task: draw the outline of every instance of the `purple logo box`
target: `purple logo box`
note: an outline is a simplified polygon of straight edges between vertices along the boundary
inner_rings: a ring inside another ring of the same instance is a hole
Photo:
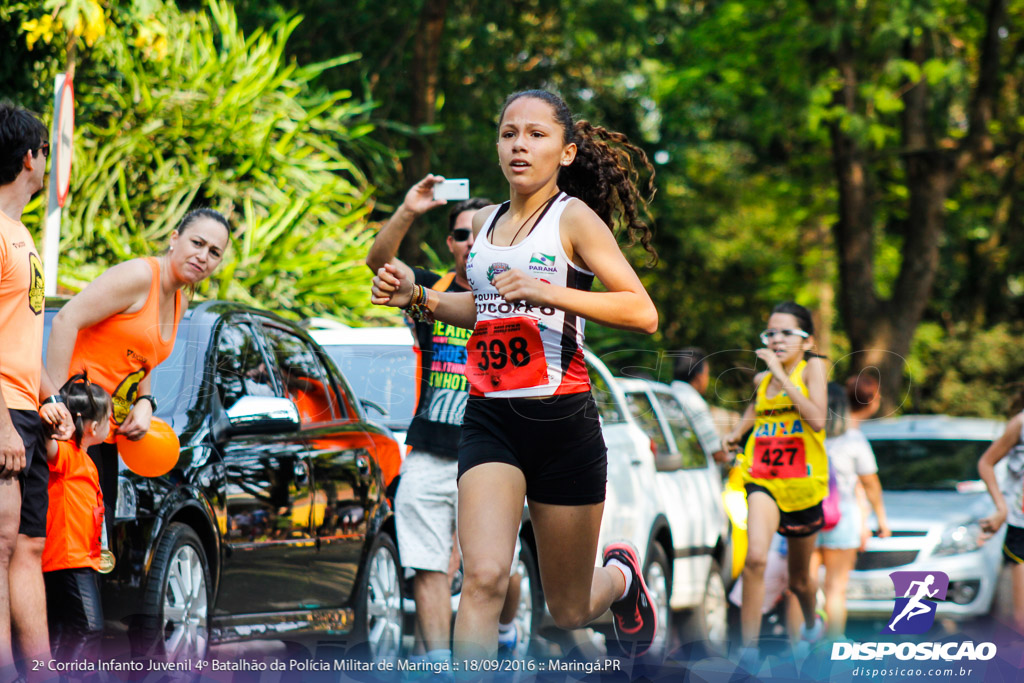
[[[929,630],[933,624],[936,611],[936,600],[945,600],[949,582],[948,575],[939,571],[899,571],[889,574],[895,589],[896,599],[892,615],[888,624],[882,633],[899,634],[921,634]]]

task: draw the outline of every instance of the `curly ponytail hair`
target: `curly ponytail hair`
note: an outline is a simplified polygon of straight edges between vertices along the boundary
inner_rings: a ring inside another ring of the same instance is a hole
[[[110,413],[112,404],[110,395],[101,387],[91,382],[84,371],[71,377],[60,389],[60,393],[68,410],[72,416],[75,428],[74,439],[76,446],[80,448],[86,425],[89,421],[101,422],[107,419]]]
[[[652,230],[642,217],[655,194],[654,177],[655,171],[646,154],[641,148],[631,143],[625,135],[592,124],[585,120],[574,121],[571,112],[562,98],[546,90],[535,89],[516,92],[508,96],[499,115],[499,126],[507,107],[520,98],[527,97],[541,100],[551,106],[555,119],[563,129],[563,144],[577,144],[577,153],[573,163],[559,169],[558,184],[560,189],[584,202],[614,231],[617,221],[629,237],[629,246],[639,242],[648,253],[652,264],[657,261],[657,254],[651,243],[653,236]],[[641,183],[639,166],[647,173],[647,183]]]

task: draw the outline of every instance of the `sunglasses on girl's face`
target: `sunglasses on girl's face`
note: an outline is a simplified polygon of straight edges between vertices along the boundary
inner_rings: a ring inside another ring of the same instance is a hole
[[[457,228],[452,231],[451,234],[452,237],[455,242],[464,242],[468,240],[471,234],[471,229],[467,228]]]
[[[798,329],[765,329],[759,336],[763,344],[768,345],[772,339],[777,336],[788,337],[795,336],[805,339],[809,337],[809,335],[806,331]]]
[[[50,145],[48,141],[43,141],[37,149],[37,151],[41,150],[44,157],[45,158],[49,156],[50,149]]]

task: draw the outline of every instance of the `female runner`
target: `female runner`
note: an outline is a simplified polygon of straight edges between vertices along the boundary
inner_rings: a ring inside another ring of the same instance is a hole
[[[741,664],[756,660],[764,589],[764,572],[771,540],[776,531],[788,539],[789,588],[798,598],[805,622],[800,631],[804,641],[812,642],[821,638],[823,626],[815,613],[816,584],[809,572],[810,557],[816,546],[816,534],[825,522],[821,503],[828,491],[828,468],[824,445],[826,415],[826,369],[823,360],[813,353],[813,324],[809,310],[790,301],[775,306],[761,338],[766,348],[756,350],[756,354],[769,368],[755,378],[756,398],[726,440],[726,446],[734,451],[747,430],[754,427],[740,460],[748,503],[748,547],[743,576],[743,592],[741,608],[742,651]]]
[[[458,530],[466,574],[454,635],[455,659],[492,657],[496,649],[498,622],[525,497],[528,502],[536,538],[541,577],[551,615],[562,628],[582,627],[611,607],[622,648],[637,655],[646,651],[656,631],[655,618],[634,548],[614,543],[604,551],[604,567],[594,567],[606,485],[606,451],[582,353],[584,320],[649,334],[657,330],[658,312],[612,235],[616,212],[626,230],[650,251],[651,232],[639,216],[645,201],[637,189],[633,155],[652,173],[645,154],[621,135],[573,118],[563,100],[549,91],[534,90],[515,93],[506,100],[499,119],[497,150],[500,167],[509,183],[510,201],[480,210],[474,218],[475,243],[466,266],[472,293],[442,293],[416,286],[400,265],[387,264],[374,279],[373,303],[404,307],[475,331],[468,343],[467,373],[471,386],[459,452]],[[595,275],[608,291],[589,292]]]

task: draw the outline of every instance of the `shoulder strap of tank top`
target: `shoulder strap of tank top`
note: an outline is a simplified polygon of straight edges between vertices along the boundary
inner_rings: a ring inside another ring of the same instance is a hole
[[[436,282],[431,288],[433,291],[446,291],[455,278],[455,271],[449,271]]]
[[[144,257],[151,270],[151,279],[149,291],[147,298],[147,303],[142,307],[145,308],[155,302],[158,307],[159,303],[160,264],[157,257]],[[154,294],[158,297],[154,300]]]
[[[509,210],[510,205],[510,201],[507,200],[501,204],[497,210],[493,212],[491,216],[488,219],[485,227],[484,234],[488,242],[490,242],[494,227],[499,217]]]

